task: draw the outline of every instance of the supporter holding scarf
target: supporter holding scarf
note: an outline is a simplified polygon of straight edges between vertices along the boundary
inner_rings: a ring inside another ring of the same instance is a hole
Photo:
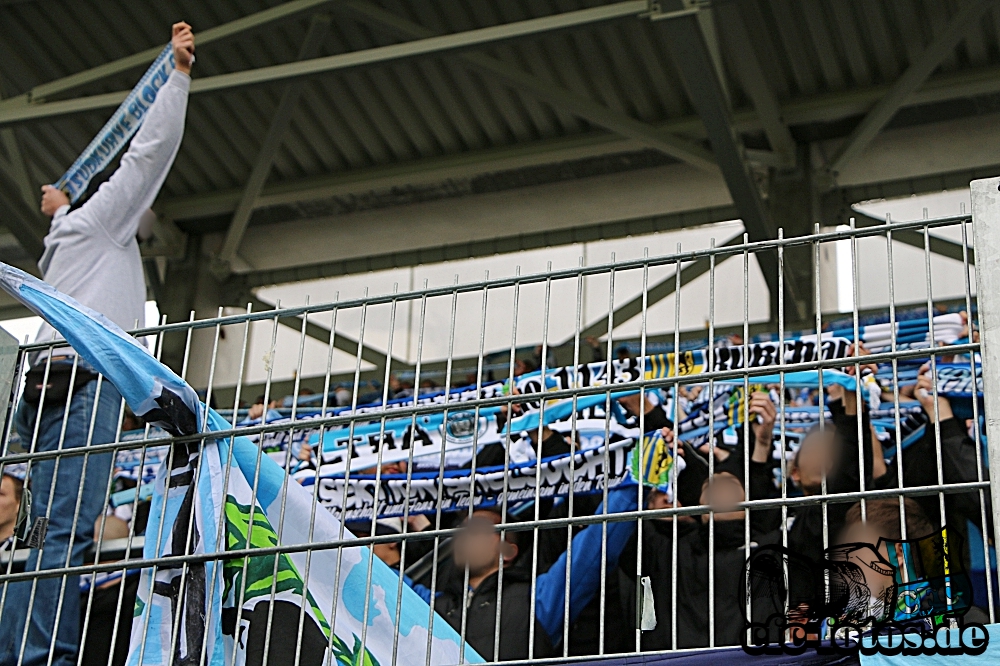
[[[47,283],[128,330],[144,318],[145,280],[136,236],[151,224],[151,206],[172,165],[183,136],[191,68],[194,58],[194,36],[190,26],[180,22],[173,26],[172,44],[175,68],[157,94],[118,169],[103,182],[97,177],[73,206],[66,193],[52,186],[43,187],[41,211],[53,218],[39,266]],[[37,452],[114,442],[122,396],[108,380],[98,385],[97,374],[73,349],[45,350],[31,358],[24,396],[17,409],[14,422],[23,443]],[[30,519],[49,518],[44,547],[30,552],[25,570],[31,571],[82,565],[84,554],[92,544],[94,521],[103,509],[113,453],[37,461],[30,468],[33,497]],[[9,584],[0,625],[0,664],[75,666],[79,644],[79,600],[77,575]],[[53,340],[56,331],[46,323],[39,329],[38,342]],[[32,609],[25,643],[22,647],[27,609]]]

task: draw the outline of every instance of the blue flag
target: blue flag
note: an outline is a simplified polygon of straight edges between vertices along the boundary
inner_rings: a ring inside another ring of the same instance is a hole
[[[331,514],[314,503],[311,493],[294,481],[246,437],[235,437],[174,444],[169,458],[160,468],[155,482],[143,557],[208,555],[203,561],[159,566],[142,570],[133,619],[129,666],[173,664],[180,661],[221,666],[263,662],[265,639],[270,634],[268,660],[273,663],[325,664],[374,666],[392,663],[427,663],[442,664],[459,662],[481,663],[483,659],[441,618],[386,565],[363,546],[255,556],[226,557],[226,551],[327,542],[353,538]],[[136,415],[178,436],[231,429],[229,422],[199,401],[196,391],[107,318],[18,269],[0,263],[0,287],[53,326],[82,357],[114,384]]]

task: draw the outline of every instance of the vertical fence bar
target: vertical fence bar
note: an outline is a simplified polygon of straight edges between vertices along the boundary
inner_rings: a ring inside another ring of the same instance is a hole
[[[715,647],[715,618],[716,614],[715,601],[715,532],[716,522],[714,508],[708,512],[709,527],[708,538],[708,626],[709,648]],[[708,490],[710,501],[710,506],[714,506],[714,496],[712,491],[715,481],[715,463],[716,459],[715,442],[715,385],[710,378],[707,389],[708,395]],[[709,309],[706,354],[708,372],[713,372],[715,321],[714,307],[715,301],[715,254],[709,256]],[[715,238],[710,241],[711,248],[715,249]],[[679,365],[680,355],[676,357]]]
[[[671,547],[671,650],[677,650],[677,586],[678,546],[678,516],[673,515],[671,521],[672,536]],[[673,361],[668,364],[668,376],[675,373],[679,366],[680,340],[680,326],[682,271],[681,263],[679,259],[675,262],[675,285],[674,296],[675,302],[673,339]],[[676,427],[679,422],[680,383],[675,383],[671,388],[673,395],[673,422]],[[676,510],[678,503],[678,475],[677,466],[673,465],[671,470],[672,508]],[[678,456],[679,434],[675,431],[672,454],[675,461]],[[680,255],[682,250],[682,244],[678,241],[675,254]]]
[[[975,319],[973,314],[971,296],[972,291],[969,270],[968,224],[963,221],[961,225],[961,230],[963,257],[963,274],[965,293],[965,307],[968,335],[969,342],[975,341]],[[989,539],[985,537],[989,530],[983,532],[984,536],[982,541],[986,580],[987,598],[990,622],[996,622],[993,588],[993,577],[990,554]],[[972,402],[973,422],[973,441],[975,442],[977,481],[983,481],[982,446],[979,401],[975,398]],[[988,524],[986,514],[986,503],[984,491],[981,487],[978,491],[980,511],[980,524],[985,529]],[[969,366],[971,374],[975,379],[976,373],[976,353],[968,356]],[[965,207],[963,203],[962,208],[963,214]],[[978,380],[974,385],[978,388]]]
[[[986,434],[987,440],[994,530],[1000,530],[1000,387],[989,385],[991,379],[1000,376],[1000,265],[996,262],[1000,255],[1000,178],[990,178],[971,182],[973,229],[975,249],[976,287],[979,317]]]

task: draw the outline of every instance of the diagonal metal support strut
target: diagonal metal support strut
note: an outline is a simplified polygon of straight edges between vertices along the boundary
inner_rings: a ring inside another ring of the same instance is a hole
[[[646,290],[646,309],[675,293],[677,281],[677,271]],[[613,328],[621,325],[643,312],[643,299],[642,294],[616,308],[612,315]],[[710,270],[711,262],[707,256],[694,261],[679,269],[682,287]],[[598,337],[608,333],[608,317],[605,316],[581,330],[579,336],[581,340],[591,337]],[[720,247],[729,247],[743,243],[744,233],[740,232],[723,243]],[[729,258],[737,255],[723,255],[716,260],[716,266]],[[563,342],[563,345],[573,344],[576,335]]]
[[[873,107],[840,147],[829,163],[828,168],[835,175],[853,160],[858,157],[907,100],[933,72],[944,58],[964,39],[971,25],[992,7],[997,7],[997,0],[968,0],[942,31],[899,78],[895,81],[887,92]]]
[[[386,367],[387,355],[366,345],[361,345],[361,359],[380,368]],[[334,337],[333,342],[334,347],[352,356],[357,356],[359,342],[338,332]],[[309,320],[306,325],[306,335],[325,344],[330,343],[330,329]],[[289,315],[277,318],[279,323],[296,331],[301,331],[302,325],[302,316]],[[274,309],[274,305],[262,301],[257,298],[252,299],[255,311],[264,311]],[[402,368],[408,365],[397,359],[393,359],[393,366]]]
[[[301,96],[307,83],[306,79],[297,79],[286,87],[277,106],[246,185],[235,211],[218,257],[218,271],[220,277],[226,277],[231,271],[230,264],[235,259],[256,203],[271,170],[274,158],[282,144]],[[312,19],[298,56],[300,61],[312,58],[318,54],[329,31],[330,17],[325,14],[316,14]]]

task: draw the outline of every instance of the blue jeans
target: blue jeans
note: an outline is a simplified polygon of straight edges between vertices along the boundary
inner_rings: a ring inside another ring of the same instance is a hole
[[[107,452],[88,456],[77,455],[33,462],[30,472],[30,487],[32,492],[31,523],[48,512],[49,524],[42,548],[31,550],[25,571],[66,567],[68,551],[72,542],[71,566],[82,566],[84,556],[93,543],[94,523],[106,505],[107,485],[114,454]],[[26,666],[46,665],[52,649],[52,665],[75,666],[80,640],[80,600],[78,576],[66,576],[9,584],[0,622],[0,666],[17,665],[34,581],[35,588],[22,664]],[[78,389],[72,398],[62,449],[86,447],[97,393],[97,379]],[[91,444],[114,442],[122,398],[111,382],[102,381]],[[58,450],[65,409],[64,405],[47,407],[42,410],[35,452]],[[38,409],[22,400],[15,413],[15,424],[26,449],[31,445]],[[80,502],[75,534],[72,528],[79,494]],[[58,612],[58,630],[54,632]]]

